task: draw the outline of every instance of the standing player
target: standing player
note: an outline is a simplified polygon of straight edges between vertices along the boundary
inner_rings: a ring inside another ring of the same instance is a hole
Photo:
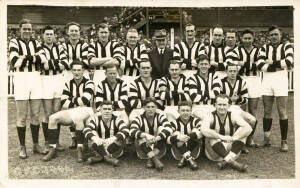
[[[62,74],[61,74],[67,64],[67,58],[64,50],[62,46],[54,43],[54,29],[50,26],[46,26],[43,30],[43,37],[44,41],[42,44],[48,62],[47,67],[43,66],[41,75],[42,82],[43,96],[42,100],[45,116],[43,120],[42,124],[45,140],[46,151],[49,152],[48,133],[47,135],[49,116],[52,114],[59,111],[61,108],[61,102],[60,98],[63,90]],[[64,149],[59,143],[59,139],[58,137],[57,150],[62,152]],[[60,131],[60,125],[58,125],[58,136]]]
[[[153,162],[155,167],[158,171],[163,170],[164,165],[159,159],[165,155],[166,151],[166,138],[171,134],[172,130],[171,126],[168,121],[165,115],[157,112],[157,106],[155,98],[148,98],[144,101],[144,105],[145,112],[139,116],[135,117],[130,126],[130,136],[135,138],[135,143],[137,154],[140,159],[147,159],[146,168],[153,168]]]
[[[227,53],[231,50],[232,50],[237,47],[236,42],[237,44],[237,34],[236,30],[232,29],[231,29],[227,31],[226,30],[225,39],[225,45],[224,52],[225,50],[225,55],[227,55]]]
[[[92,149],[97,153],[96,157],[90,157],[88,160],[89,164],[102,161],[103,159],[112,165],[117,166],[119,162],[117,158],[119,158],[123,153],[124,148],[125,144],[125,140],[129,135],[129,130],[127,124],[122,120],[124,119],[119,118],[113,114],[113,106],[112,102],[108,101],[102,101],[100,109],[101,115],[93,116],[83,130],[84,135],[88,140],[92,141]]]
[[[73,75],[73,79],[65,83],[65,86],[61,97],[62,109],[64,110],[78,107],[79,106],[91,107],[92,106],[91,102],[94,94],[94,83],[90,80],[86,78],[83,76],[84,72],[84,67],[83,63],[77,60],[76,60],[72,63],[71,67]],[[72,143],[69,149],[74,149],[78,146],[81,147],[81,148],[77,148],[78,152],[79,159],[77,160],[81,161],[80,156],[82,152],[82,144],[77,141],[81,141],[83,136],[82,131],[82,129],[77,129],[76,131],[72,132],[71,131]],[[74,125],[73,128],[75,130]]]
[[[239,68],[239,74],[245,80],[247,84],[248,94],[248,109],[249,113],[255,117],[257,112],[258,101],[261,96],[261,79],[258,72],[257,67],[258,53],[259,49],[253,45],[254,37],[254,32],[249,29],[245,29],[242,33],[242,45],[238,46],[232,51],[227,54],[226,61],[228,64],[231,63],[238,64]],[[254,146],[255,144],[251,136],[247,141],[247,146]],[[255,127],[253,127],[253,132],[255,131]]]
[[[118,115],[122,115],[125,119],[124,118],[125,122],[128,122],[128,117],[125,112],[129,112],[129,105],[128,100],[127,85],[124,81],[118,78],[117,77],[118,73],[118,69],[116,65],[110,65],[105,67],[106,74],[106,78],[98,84],[95,90],[96,90],[95,101],[95,106],[98,112],[99,111],[101,106],[104,101],[112,101],[114,113],[119,112]],[[112,61],[116,61],[114,58]]]
[[[215,98],[220,92],[220,82],[217,75],[213,72],[209,72],[210,65],[209,62],[208,57],[205,55],[201,55],[199,58],[198,70],[197,74],[195,74],[191,77],[188,79],[189,87],[190,97],[193,104],[193,112],[198,110],[203,111],[210,111],[215,108],[212,106],[214,103]]]
[[[211,66],[210,68],[210,72],[213,71],[217,71],[217,73],[220,79],[226,76],[225,69],[226,65],[225,61],[226,59],[225,48],[223,44],[224,35],[224,31],[222,27],[221,26],[217,26],[213,28],[212,44],[206,47],[205,53],[202,49],[202,53],[201,51],[200,54],[206,53],[208,57]]]
[[[218,163],[219,169],[224,169],[228,165],[237,170],[241,172],[245,172],[247,168],[247,164],[242,164],[236,161],[238,157],[240,152],[246,141],[247,136],[251,133],[252,130],[250,125],[240,116],[236,114],[232,113],[228,111],[230,100],[228,96],[221,94],[216,98],[216,111],[213,112],[205,116],[202,116],[203,120],[202,124],[201,129],[202,134],[206,137],[205,152],[207,157],[211,160],[216,161],[221,161]]]
[[[186,164],[187,161],[193,170],[198,169],[198,165],[194,160],[198,158],[200,153],[202,135],[200,131],[201,124],[198,118],[192,116],[192,112],[191,105],[186,101],[179,103],[178,107],[178,111],[180,115],[176,120],[171,121],[171,125],[173,130],[172,136],[168,137],[168,142],[172,144],[171,151],[174,158],[180,162],[177,164],[178,168],[183,168]]]
[[[123,59],[124,53],[118,43],[119,42],[109,40],[110,33],[108,24],[102,23],[98,26],[98,33],[99,41],[97,41],[93,43],[91,43],[88,49],[88,59],[91,66],[95,69],[93,81],[94,81],[95,85],[98,85],[101,81],[105,79],[104,65],[105,66],[106,66],[112,63],[115,63],[115,65],[119,66],[124,58]],[[111,61],[114,57],[117,61]]]
[[[140,76],[130,84],[129,95],[129,99],[131,111],[129,118],[130,122],[135,116],[139,115],[144,112],[142,105],[145,99],[149,97],[153,97],[156,98],[158,103],[159,109],[163,109],[162,102],[159,98],[159,81],[156,79],[152,79],[151,75],[152,69],[151,65],[149,61],[142,61],[140,64],[139,72],[140,70]]]
[[[165,108],[164,110],[167,116],[169,121],[177,119],[179,117],[178,110],[178,103],[181,101],[190,101],[189,93],[189,89],[187,79],[185,75],[181,74],[181,63],[177,60],[171,60],[169,64],[169,75],[162,78],[159,85],[160,98],[162,101]]]
[[[40,110],[42,94],[42,86],[40,73],[41,65],[47,63],[44,50],[37,41],[31,38],[32,32],[32,26],[31,21],[27,19],[21,20],[19,25],[20,31],[20,38],[15,38],[10,41],[9,46],[9,51],[10,55],[9,57],[14,73],[14,81],[15,97],[17,113],[17,130],[21,148],[20,150],[19,157],[23,159],[27,158],[27,154],[25,145],[26,125],[26,118],[28,111],[28,106],[30,110],[30,126],[32,135],[33,145],[33,152],[38,153],[45,154],[44,149],[40,147],[38,143],[40,122],[39,121]]]
[[[281,145],[280,152],[287,152],[288,150],[287,138],[288,128],[288,122],[286,108],[288,96],[288,79],[287,70],[293,67],[294,60],[293,55],[294,54],[292,45],[288,42],[284,44],[281,41],[281,30],[276,26],[271,26],[268,30],[269,35],[270,39],[270,44],[266,44],[260,49],[258,59],[257,66],[258,70],[264,71],[264,75],[262,83],[263,89],[264,117],[263,121],[264,137],[264,146],[270,146],[270,132],[272,124],[272,108],[275,97],[280,121],[281,139]]]
[[[80,32],[81,28],[80,24],[79,24],[75,22],[71,22],[67,24],[67,33],[69,37],[69,40],[65,43],[63,43],[64,48],[65,48],[68,60],[68,67],[64,67],[69,71],[64,72],[65,81],[70,81],[73,77],[73,75],[71,71],[70,72],[72,62],[77,59],[81,61],[83,64],[85,70],[84,75],[87,78],[89,78],[89,72],[88,74],[89,67],[89,63],[87,58],[88,56],[88,44],[82,41],[80,41]]]
[[[205,46],[198,41],[196,41],[195,36],[196,35],[195,26],[191,24],[187,24],[185,27],[185,31],[186,41],[182,41],[179,43],[175,45],[174,52],[174,58],[178,58],[182,60],[183,64],[182,62],[181,69],[183,70],[183,74],[188,77],[197,72],[198,63],[197,62],[199,56],[201,51],[204,55],[205,50]]]
[[[126,45],[122,46],[122,50],[124,53],[124,59],[121,64],[120,67],[124,71],[124,75],[122,77],[129,87],[130,83],[136,79],[139,74],[139,65],[142,59],[144,60],[148,60],[149,59],[145,45],[140,45],[138,42],[139,37],[138,33],[136,29],[129,29],[126,36]]]

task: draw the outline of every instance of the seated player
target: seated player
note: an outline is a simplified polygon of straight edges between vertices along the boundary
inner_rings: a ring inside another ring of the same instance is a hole
[[[144,109],[142,108],[142,104],[145,99],[149,97],[154,97],[158,103],[159,110],[163,108],[161,100],[159,98],[159,81],[156,79],[152,79],[151,74],[152,69],[151,65],[149,61],[141,61],[139,70],[140,74],[140,76],[131,83],[129,89],[129,99],[131,111],[129,118],[130,121],[132,121],[134,117],[139,115],[143,113]]]
[[[88,123],[83,130],[84,135],[88,140],[92,141],[92,151],[96,152],[96,156],[88,158],[88,163],[90,164],[104,160],[112,165],[117,166],[119,162],[117,158],[119,158],[123,153],[125,143],[125,139],[129,136],[129,131],[128,126],[123,119],[119,118],[113,114],[113,103],[109,101],[102,101],[100,108],[101,115],[96,115],[90,119]]]
[[[182,168],[186,165],[187,161],[192,169],[193,170],[197,170],[199,165],[193,160],[197,159],[200,153],[201,145],[201,141],[202,135],[200,131],[200,126],[201,126],[200,122],[201,120],[192,116],[192,110],[191,104],[186,101],[184,102],[179,102],[178,107],[178,111],[180,115],[176,120],[171,121],[170,125],[171,124],[173,131],[172,135],[168,137],[168,143],[172,144],[171,150],[173,157],[180,162],[177,164],[178,168]]]
[[[66,82],[63,91],[61,98],[62,109],[64,110],[81,106],[91,107],[91,101],[93,97],[94,93],[94,83],[90,80],[83,76],[84,74],[84,66],[82,62],[78,60],[74,60],[71,65],[72,73],[74,78]],[[70,126],[71,135],[72,139],[72,143],[70,147],[68,148],[72,149],[76,149],[77,147],[76,133],[74,127]]]
[[[231,109],[234,105],[238,107],[242,107],[242,109],[245,109],[245,104],[247,104],[248,98],[248,93],[246,81],[241,77],[237,75],[238,73],[238,66],[234,64],[230,63],[228,63],[226,68],[227,70],[227,76],[222,79],[221,80],[221,94],[225,94],[225,95],[229,96],[232,102]]]
[[[189,90],[186,76],[183,75],[180,67],[181,67],[180,62],[176,60],[171,60],[169,65],[169,75],[165,76],[161,79],[159,87],[160,95],[159,95],[161,100],[163,101],[163,105],[165,106],[164,112],[165,112],[167,116],[169,121],[177,119],[179,117],[178,110],[178,103],[181,101],[189,101]]]
[[[241,172],[245,172],[247,168],[247,164],[242,164],[236,161],[242,149],[245,144],[247,137],[251,134],[252,128],[241,116],[236,113],[232,113],[228,110],[230,103],[230,98],[224,94],[220,94],[216,99],[216,111],[213,112],[207,115],[202,115],[202,125],[200,129],[203,135],[206,137],[205,142],[205,151],[206,155],[210,160],[214,161],[218,161],[219,169],[225,169],[229,164],[232,168]]]
[[[210,112],[214,110],[213,104],[214,104],[215,97],[220,93],[220,80],[219,80],[217,75],[213,72],[209,72],[210,65],[209,63],[208,56],[204,55],[200,55],[197,74],[195,74],[189,78],[188,83],[189,83],[190,97],[193,104],[192,112],[193,111]]]
[[[122,116],[125,122],[128,122],[128,118],[126,112],[127,111],[128,113],[129,109],[128,99],[127,88],[127,84],[122,80],[118,78],[117,79],[118,73],[118,69],[116,65],[112,65],[105,67],[105,72],[106,78],[97,85],[95,91],[96,89],[95,102],[95,106],[98,112],[100,109],[101,105],[105,100],[112,101],[114,112],[114,114]],[[111,60],[114,61],[118,61],[116,60]]]
[[[72,108],[67,110],[63,110],[55,113],[50,116],[49,118],[48,137],[50,149],[49,148],[49,152],[44,158],[43,156],[43,161],[49,161],[56,157],[56,145],[58,137],[58,124],[65,125],[70,125],[74,126],[76,130],[77,143],[77,156],[78,154],[77,162],[80,162],[79,163],[84,161],[83,157],[83,153],[82,151],[84,140],[84,136],[82,131],[87,120],[93,116],[94,112],[92,108],[90,107],[78,107],[76,108]]]
[[[166,151],[166,138],[171,134],[172,130],[171,126],[168,121],[166,117],[163,113],[157,112],[157,106],[155,98],[147,98],[144,102],[144,108],[145,112],[142,114],[134,118],[130,126],[130,136],[135,138],[135,143],[137,155],[140,159],[147,159],[146,168],[152,168],[154,163],[155,168],[159,171],[163,169],[164,165],[159,159],[165,155]]]

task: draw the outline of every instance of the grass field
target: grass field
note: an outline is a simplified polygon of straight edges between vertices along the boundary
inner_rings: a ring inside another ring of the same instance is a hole
[[[51,161],[46,163],[41,160],[42,155],[32,154],[32,140],[29,125],[27,128],[26,141],[29,158],[22,160],[18,158],[19,150],[19,142],[16,129],[16,121],[15,104],[14,100],[9,99],[8,104],[8,164],[9,178],[14,179],[85,179],[146,179],[189,180],[232,179],[280,179],[295,178],[295,154],[294,121],[294,95],[290,94],[288,105],[289,130],[288,134],[289,152],[285,153],[279,152],[280,142],[280,132],[277,111],[274,105],[273,124],[271,138],[272,142],[272,146],[268,148],[250,148],[250,153],[247,155],[243,155],[237,160],[249,165],[247,173],[239,173],[229,168],[222,171],[217,170],[216,163],[210,161],[204,157],[198,158],[199,170],[193,171],[187,167],[179,170],[176,166],[177,162],[172,157],[169,152],[162,160],[165,165],[163,172],[158,172],[154,169],[145,169],[145,161],[138,159],[132,147],[127,148],[126,152],[120,159],[121,163],[119,167],[113,167],[105,163],[101,163],[91,166],[76,162],[76,151],[67,149],[66,152],[58,153],[58,157]],[[260,100],[258,110],[259,123],[255,136],[256,142],[262,142],[263,138],[262,122],[263,110],[262,102]],[[67,148],[71,141],[68,127],[62,127],[60,139],[62,144]],[[44,142],[42,131],[40,129],[40,142],[42,146]]]

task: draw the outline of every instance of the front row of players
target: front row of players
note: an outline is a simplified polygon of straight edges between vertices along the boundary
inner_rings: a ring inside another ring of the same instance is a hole
[[[78,139],[78,162],[83,162],[82,150],[82,146],[84,138],[88,139],[91,144],[91,149],[96,155],[87,159],[89,163],[99,162],[103,160],[117,167],[119,163],[118,158],[123,154],[126,138],[131,137],[135,139],[134,143],[138,158],[147,160],[146,167],[151,169],[153,166],[158,170],[162,170],[164,166],[160,160],[167,152],[167,144],[171,144],[171,152],[174,158],[179,161],[177,165],[180,169],[188,164],[194,170],[198,169],[198,165],[195,160],[200,155],[201,144],[205,144],[205,154],[211,160],[218,162],[219,169],[223,169],[229,166],[241,172],[246,171],[247,166],[236,161],[247,138],[252,132],[251,124],[256,124],[255,117],[244,116],[242,110],[237,110],[229,111],[231,100],[227,95],[220,94],[216,98],[215,109],[210,112],[202,112],[198,111],[192,114],[192,107],[189,102],[179,102],[178,107],[179,118],[169,122],[164,112],[158,110],[158,106],[156,100],[150,97],[143,101],[143,106],[144,112],[134,117],[130,124],[126,124],[122,118],[118,117],[113,114],[113,104],[109,101],[104,101],[101,105],[99,112],[94,113],[92,108],[88,107],[78,107],[73,109],[60,111],[50,116],[49,121],[49,129],[48,133],[49,137],[50,151],[42,160],[49,161],[56,157],[56,146],[58,134],[57,129],[57,124],[75,126],[76,130],[83,130],[75,132]],[[202,143],[202,137],[205,136],[205,143]]]

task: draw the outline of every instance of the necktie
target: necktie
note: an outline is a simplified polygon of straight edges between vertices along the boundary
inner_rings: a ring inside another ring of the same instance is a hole
[[[160,55],[164,54],[163,53],[163,49],[160,50]]]

